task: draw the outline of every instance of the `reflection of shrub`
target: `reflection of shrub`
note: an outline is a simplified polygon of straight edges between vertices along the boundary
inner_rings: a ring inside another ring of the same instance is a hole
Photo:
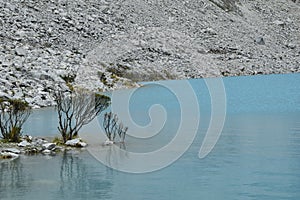
[[[21,130],[23,125],[30,115],[31,113],[31,108],[28,104],[28,103],[17,99],[13,99],[5,100],[2,98],[0,98],[0,130],[2,134],[3,139],[7,141],[14,142],[19,142],[21,134]]]
[[[56,97],[55,100],[57,104],[57,108],[59,123],[58,129],[62,136],[64,143],[68,140],[72,139],[77,136],[79,131],[82,127],[90,122],[99,114],[108,107],[110,102],[110,98],[104,95],[97,94],[93,93],[89,93],[82,90],[78,90],[73,92],[68,96],[64,95],[64,93],[60,92],[56,93]]]
[[[104,118],[103,125],[105,132],[107,136],[110,141],[114,141],[117,134],[119,137],[121,142],[124,142],[125,140],[126,133],[128,129],[128,127],[124,127],[122,122],[120,123],[118,122],[118,118],[116,114],[114,114],[111,112],[107,113],[105,113]]]

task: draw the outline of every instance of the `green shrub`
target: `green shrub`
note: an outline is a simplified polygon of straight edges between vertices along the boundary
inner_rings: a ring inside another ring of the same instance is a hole
[[[19,142],[21,135],[22,126],[31,114],[31,108],[28,104],[28,103],[23,101],[19,99],[8,99],[0,98],[0,130],[4,141],[13,142]]]

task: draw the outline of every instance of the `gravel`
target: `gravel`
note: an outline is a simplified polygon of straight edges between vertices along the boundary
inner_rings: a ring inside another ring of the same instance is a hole
[[[9,98],[23,98],[33,106],[38,107],[51,106],[55,104],[53,95],[56,90],[68,91],[74,86],[96,91],[104,91],[137,86],[136,82],[157,80],[247,75],[300,72],[300,2],[289,0],[268,1],[258,0],[247,1],[241,0],[169,0],[165,1],[149,0],[145,1],[129,0],[16,0],[1,0],[0,5],[0,95]]]

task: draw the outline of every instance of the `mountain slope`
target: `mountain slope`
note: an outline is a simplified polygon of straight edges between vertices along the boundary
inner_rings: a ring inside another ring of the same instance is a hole
[[[53,92],[58,89],[67,91],[71,87],[77,86],[97,90],[108,90],[134,86],[137,81],[207,77],[279,73],[300,72],[300,1],[282,0],[272,1],[254,0],[250,1],[226,0],[191,0],[187,1],[169,0],[147,0],[143,1],[133,0],[46,0],[2,0],[0,4],[0,63],[0,96],[5,96],[9,98],[24,98],[33,105],[44,106],[53,105]]]

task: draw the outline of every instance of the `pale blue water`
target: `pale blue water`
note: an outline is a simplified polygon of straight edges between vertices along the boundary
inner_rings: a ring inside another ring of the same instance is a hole
[[[227,113],[226,122],[220,138],[215,147],[209,155],[203,159],[198,159],[198,152],[207,129],[210,117],[210,99],[208,90],[203,80],[190,80],[198,98],[201,112],[200,126],[196,138],[190,148],[181,158],[171,165],[159,171],[143,174],[129,174],[110,169],[101,164],[86,151],[79,154],[63,154],[52,157],[44,156],[22,157],[12,162],[0,162],[0,199],[126,199],[253,199],[300,199],[300,73],[289,75],[279,75],[248,77],[224,78],[227,100]],[[127,137],[126,148],[131,151],[145,152],[159,148],[172,138],[174,132],[178,127],[180,110],[175,96],[164,88],[151,85],[139,89],[131,99],[130,108],[132,116],[139,124],[144,125],[149,122],[148,109],[152,105],[158,103],[164,105],[168,114],[167,123],[158,136],[144,140]],[[34,112],[23,131],[32,135],[57,135],[55,113],[49,109]],[[174,87],[180,87],[181,81],[173,81]]]

